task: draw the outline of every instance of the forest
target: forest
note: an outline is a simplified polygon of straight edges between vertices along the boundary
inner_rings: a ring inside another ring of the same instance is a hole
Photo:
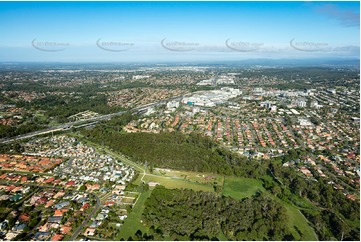
[[[82,131],[84,135],[92,141],[97,142],[101,142],[113,149],[121,152],[129,156],[135,161],[139,163],[146,163],[150,166],[154,167],[186,170],[200,172],[210,172],[227,175],[235,175],[245,177],[259,177],[266,174],[266,167],[247,158],[236,155],[225,149],[220,147],[212,140],[199,134],[192,134],[186,135],[176,132],[165,132],[157,134],[143,133],[123,133],[113,132],[110,130],[99,127],[91,130],[86,130]]]
[[[287,216],[284,207],[268,196],[260,193],[251,198],[246,198],[240,201],[234,199],[229,197],[217,196],[213,193],[197,192],[190,190],[170,190],[158,185],[153,191],[151,195],[146,202],[146,206],[143,213],[144,223],[150,228],[150,234],[156,240],[160,240],[168,237],[174,240],[220,240],[224,236],[229,240],[291,240],[292,236],[287,230]]]

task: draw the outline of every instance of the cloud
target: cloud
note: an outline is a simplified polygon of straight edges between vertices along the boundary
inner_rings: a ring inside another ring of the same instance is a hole
[[[346,27],[359,27],[360,25],[360,14],[355,11],[348,10],[344,10],[340,9],[337,5],[333,4],[324,4],[322,5],[317,7],[316,10],[318,12],[326,15],[332,18],[334,18],[338,20],[341,24],[342,25]]]

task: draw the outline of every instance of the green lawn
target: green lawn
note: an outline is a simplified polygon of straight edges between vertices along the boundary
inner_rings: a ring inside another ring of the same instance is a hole
[[[262,185],[262,182],[258,180],[249,178],[227,177],[225,177],[225,179],[223,189],[223,195],[228,196],[229,196],[236,199],[240,199],[254,195],[257,191],[263,191],[265,190]]]
[[[133,208],[132,211],[126,219],[123,226],[122,225],[121,230],[118,235],[116,239],[117,240],[123,239],[128,240],[129,237],[134,235],[137,231],[137,230],[141,230],[143,234],[146,232],[146,229],[141,222],[141,219],[143,211],[145,207],[145,203],[146,199],[150,196],[152,191],[148,191],[141,194],[136,204]]]

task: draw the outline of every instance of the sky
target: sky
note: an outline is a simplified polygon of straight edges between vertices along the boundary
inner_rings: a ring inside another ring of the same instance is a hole
[[[0,2],[0,62],[127,62],[170,61],[195,61],[210,60],[218,61],[266,58],[272,59],[323,58],[359,59],[360,51],[360,2],[310,2],[305,2]]]

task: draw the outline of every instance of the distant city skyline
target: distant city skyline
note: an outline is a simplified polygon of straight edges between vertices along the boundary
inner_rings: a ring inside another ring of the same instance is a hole
[[[35,2],[0,2],[0,30],[2,34],[0,41],[0,62],[122,62],[211,61],[232,61],[263,58],[274,59],[303,59],[307,58],[360,59],[360,2],[341,2],[336,2]]]

